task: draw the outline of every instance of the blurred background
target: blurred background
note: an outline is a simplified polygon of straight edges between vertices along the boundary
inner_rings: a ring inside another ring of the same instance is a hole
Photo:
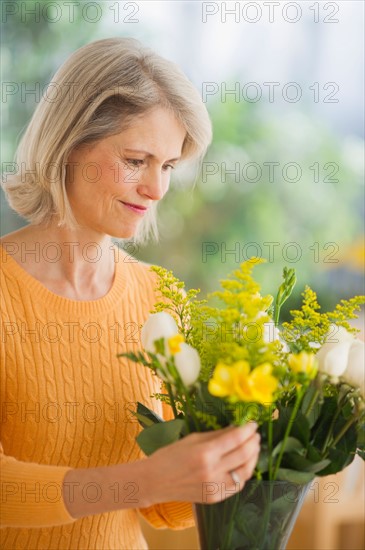
[[[306,283],[318,292],[324,310],[334,307],[339,299],[363,293],[364,245],[364,159],[363,155],[364,101],[364,3],[360,1],[239,2],[159,1],[138,2],[2,2],[2,170],[11,162],[19,139],[54,72],[75,49],[93,40],[114,36],[132,36],[179,64],[199,90],[212,118],[214,133],[213,142],[201,167],[182,167],[174,172],[172,189],[159,206],[161,242],[140,248],[124,243],[125,247],[139,258],[169,268],[190,287],[201,288],[204,294],[217,286],[219,280],[238,266],[240,262],[254,255],[266,258],[268,263],[255,272],[265,292],[274,292],[279,283],[283,266],[296,267],[298,276],[295,301],[299,303],[301,291]],[[1,235],[12,231],[26,223],[10,210],[2,193],[1,198]],[[359,548],[364,546],[344,546],[343,540],[325,548]]]

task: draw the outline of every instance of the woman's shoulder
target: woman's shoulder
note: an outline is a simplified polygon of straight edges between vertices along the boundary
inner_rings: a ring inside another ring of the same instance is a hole
[[[2,263],[6,261],[8,256],[12,257],[18,264],[24,263],[23,258],[33,250],[34,253],[35,247],[32,243],[31,231],[28,225],[0,237],[0,246],[2,247],[1,262]]]
[[[127,279],[137,288],[147,290],[155,290],[157,283],[157,274],[151,269],[154,264],[152,264],[138,258],[125,249],[118,248],[115,257],[120,273],[123,272]]]
[[[155,279],[155,273],[151,270],[152,264],[144,261],[123,249],[117,248],[115,255],[116,262],[121,265],[124,270],[131,271],[135,276],[139,276],[153,280]]]

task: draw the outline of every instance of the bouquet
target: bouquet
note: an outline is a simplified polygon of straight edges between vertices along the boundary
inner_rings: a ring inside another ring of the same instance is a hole
[[[270,295],[261,296],[259,284],[253,279],[252,270],[265,260],[251,258],[221,282],[221,289],[209,295],[206,300],[197,300],[198,290],[184,290],[184,283],[178,280],[171,271],[155,266],[150,267],[157,275],[157,286],[161,299],[140,332],[144,352],[122,354],[152,370],[163,382],[163,392],[154,396],[172,406],[174,420],[165,421],[139,402],[135,414],[143,428],[136,441],[147,455],[193,432],[219,429],[231,425],[238,426],[253,420],[258,423],[261,436],[261,451],[251,484],[243,490],[244,496],[234,496],[217,505],[196,505],[198,520],[205,532],[201,537],[202,546],[209,548],[276,548],[271,530],[275,522],[281,531],[284,523],[292,520],[278,514],[276,523],[271,512],[280,510],[289,493],[275,495],[274,483],[286,482],[290,487],[307,486],[315,476],[334,474],[349,465],[357,453],[364,459],[365,384],[364,343],[355,338],[356,330],[349,323],[365,300],[361,295],[341,301],[332,312],[321,313],[315,292],[307,286],[304,291],[301,309],[290,311],[291,319],[280,325],[280,309],[291,294],[296,281],[295,270],[284,268],[282,281],[275,297]],[[269,491],[263,499],[262,488],[269,486]],[[246,543],[241,542],[240,535],[245,536]]]

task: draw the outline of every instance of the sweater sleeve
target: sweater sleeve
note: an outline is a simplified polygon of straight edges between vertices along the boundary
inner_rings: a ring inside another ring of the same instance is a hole
[[[176,530],[189,528],[195,525],[192,506],[191,503],[179,502],[169,502],[167,503],[159,504],[139,510],[141,514],[151,525],[157,529],[161,529],[168,528]]]
[[[53,526],[71,523],[75,520],[67,511],[62,494],[62,485],[65,474],[71,468],[59,466],[43,465],[30,462],[23,462],[4,454],[0,443],[0,477],[1,499],[0,527],[31,527],[36,528]]]
[[[157,529],[167,528],[174,529],[185,529],[195,525],[192,504],[185,502],[168,502],[141,509],[139,511],[147,521]],[[171,408],[164,403],[162,403],[164,420],[169,420],[173,418],[173,414]]]

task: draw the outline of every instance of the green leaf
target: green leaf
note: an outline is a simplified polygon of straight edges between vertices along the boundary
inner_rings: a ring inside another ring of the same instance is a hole
[[[117,357],[125,357],[137,363],[141,363],[141,364],[150,368],[153,368],[153,365],[148,361],[146,359],[145,355],[141,352],[136,353],[130,352],[127,352],[123,353],[117,354]],[[146,356],[147,354],[149,356],[151,360],[153,360],[155,356],[153,354],[146,352]]]
[[[290,436],[297,439],[302,443],[304,447],[307,447],[310,439],[310,427],[307,418],[299,411],[298,411],[290,432]],[[279,444],[282,440],[293,409],[292,407],[285,407],[281,405],[278,407],[279,411],[279,418],[273,422],[274,444]]]
[[[137,419],[140,425],[144,428],[154,425],[154,423],[151,419],[146,416],[139,414],[135,411],[131,411],[131,412]]]
[[[277,475],[277,480],[281,480],[301,484],[305,484],[310,482],[315,477],[314,473],[310,472],[297,472],[299,471],[283,468],[279,468]]]
[[[330,460],[329,459],[325,459],[321,461],[313,464],[312,466],[308,466],[305,471],[312,472],[316,474],[324,468],[329,464],[330,464]]]
[[[356,450],[357,446],[358,435],[357,433],[356,426],[353,424],[345,433],[338,442],[336,446],[336,449],[342,452],[347,455],[353,454]],[[338,424],[336,421],[335,428],[335,434],[339,432],[344,426],[344,420],[340,418]]]
[[[329,457],[330,463],[323,469],[317,472],[316,475],[321,476],[325,476],[337,473],[337,472],[341,471],[346,467],[352,462],[354,458],[356,453],[348,454],[347,453],[337,449],[330,449],[329,453]]]
[[[264,473],[268,471],[269,460],[267,447],[261,446],[261,450],[258,461],[256,467],[257,470],[263,474]]]
[[[303,449],[303,446],[301,442],[297,439],[289,436],[285,442],[284,454],[295,450],[299,451],[299,450]],[[280,443],[276,445],[272,452],[272,456],[275,456],[280,453],[284,443],[282,440]]]
[[[153,411],[141,403],[137,401],[137,411],[135,414],[142,426],[145,427],[158,423],[164,422],[163,418],[162,418]]]
[[[298,411],[291,430],[291,436],[296,438],[306,447],[308,446],[310,438],[310,427],[308,419],[299,411]]]
[[[336,445],[336,447],[329,450],[328,457],[330,460],[330,464],[318,473],[317,475],[323,476],[337,473],[342,470],[352,462],[355,456],[357,448],[357,433],[356,428],[353,424],[346,432]],[[335,433],[344,426],[344,419],[339,418],[335,425]]]
[[[321,410],[321,414],[313,428],[314,437],[313,440],[314,446],[321,449],[323,445],[331,428],[334,416],[336,415],[337,409],[337,398],[338,397],[334,396],[324,398],[324,402]]]
[[[313,462],[318,462],[322,459],[322,455],[320,451],[315,447],[313,445],[309,445],[307,449],[307,458],[310,462],[315,463]]]
[[[285,459],[283,462],[285,466],[297,471],[309,472],[316,473],[324,468],[330,463],[329,459],[320,460],[316,461],[312,461],[296,453],[291,453],[286,455],[285,454]]]
[[[285,518],[288,514],[289,510],[293,509],[295,503],[298,499],[298,492],[295,485],[291,486],[289,485],[283,490],[284,494],[280,497],[272,501],[271,508],[272,513],[274,517],[277,516],[277,521],[280,521],[280,518]]]
[[[260,513],[260,508],[253,503],[245,503],[245,506],[238,506],[235,515],[234,514],[236,528],[242,533],[244,533],[252,543],[252,547],[254,547],[256,537],[255,533],[259,532],[262,525],[262,519]],[[236,547],[239,547],[239,540]]]
[[[305,415],[308,421],[309,427],[312,428],[317,421],[321,413],[322,406],[323,404],[317,399],[314,405],[308,415]],[[317,390],[316,386],[313,383],[308,389],[303,399],[301,407],[302,413],[307,410],[308,407]]]
[[[148,456],[157,450],[178,440],[185,422],[181,419],[175,419],[170,421],[155,424],[143,430],[138,436],[136,440],[143,452]]]
[[[320,476],[324,476],[334,474],[341,471],[346,467],[353,461],[356,454],[356,450],[349,452],[343,451],[337,448],[335,449],[330,449],[328,456],[330,460],[330,464],[322,470],[316,473]]]

